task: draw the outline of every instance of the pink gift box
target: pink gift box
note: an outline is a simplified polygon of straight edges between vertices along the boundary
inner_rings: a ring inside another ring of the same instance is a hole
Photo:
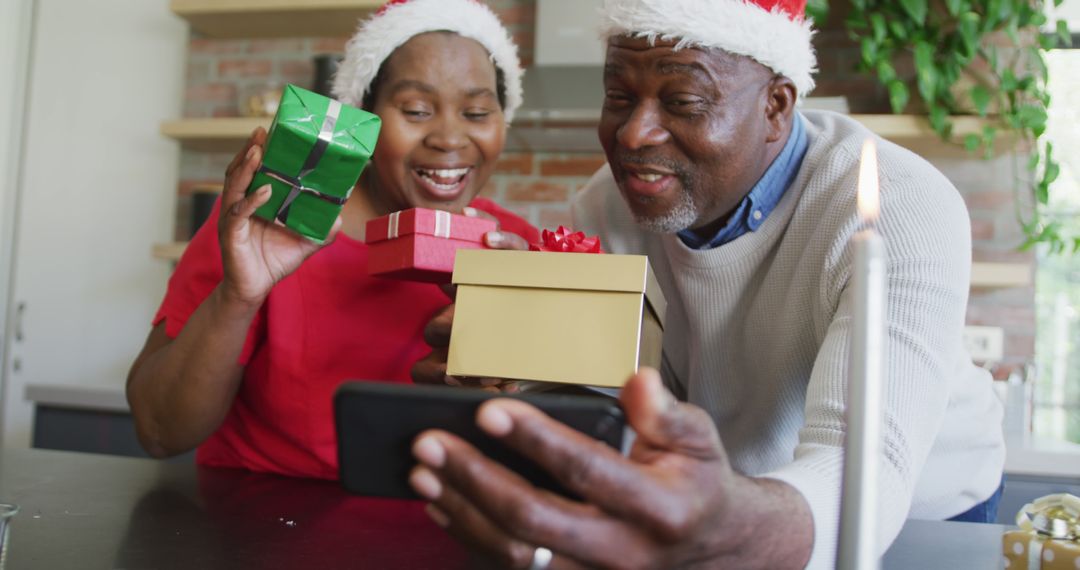
[[[454,214],[445,211],[420,208],[416,208],[398,212],[368,221],[366,226],[365,241],[369,245],[368,266],[369,274],[405,280],[438,283],[449,283],[452,276],[455,252],[459,249],[483,249],[482,239],[484,234],[497,229],[497,223],[491,220]]]

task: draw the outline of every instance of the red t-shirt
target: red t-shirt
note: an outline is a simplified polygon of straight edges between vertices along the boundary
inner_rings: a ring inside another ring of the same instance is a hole
[[[425,324],[450,301],[436,285],[370,277],[367,272],[368,246],[340,233],[334,241],[307,259],[296,271],[274,286],[253,322],[239,361],[245,366],[242,384],[222,426],[196,450],[197,463],[308,477],[337,479],[336,437],[332,417],[332,395],[340,383],[347,380],[385,380],[409,383],[411,366],[430,351],[421,336]],[[164,320],[166,335],[175,339],[193,312],[224,278],[217,232],[219,202],[209,218],[190,243],[170,279],[166,295],[153,322],[155,326]],[[537,229],[488,200],[477,198],[471,205],[498,218],[502,230],[517,233],[532,243],[538,241]]]

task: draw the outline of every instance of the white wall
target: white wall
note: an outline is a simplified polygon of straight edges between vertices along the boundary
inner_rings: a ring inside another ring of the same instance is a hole
[[[28,124],[21,164],[11,307],[24,306],[21,342],[10,337],[5,365],[4,446],[25,446],[30,442],[31,406],[24,397],[27,384],[123,387],[127,369],[149,330],[149,322],[163,292],[170,267],[149,257],[151,243],[171,240],[179,149],[158,134],[160,121],[180,116],[187,26],[168,11],[168,0],[37,0],[29,85]]]

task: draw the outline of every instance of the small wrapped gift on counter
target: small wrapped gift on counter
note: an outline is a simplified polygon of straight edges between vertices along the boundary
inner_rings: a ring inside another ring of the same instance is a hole
[[[368,274],[407,280],[449,284],[454,268],[455,253],[460,249],[484,249],[482,241],[484,234],[497,229],[497,223],[489,219],[452,214],[446,211],[416,208],[393,213],[367,222],[365,233],[365,241],[370,247],[368,259]]]
[[[1017,517],[1017,524],[1022,530],[1008,531],[1003,536],[1003,549],[1007,570],[1075,570],[1080,567],[1080,499],[1070,494],[1056,494],[1039,498],[1023,507]]]
[[[458,252],[452,280],[457,286],[456,308],[449,349],[447,374],[453,375],[537,381],[620,388],[641,364],[659,368],[666,302],[645,256],[629,255],[596,255],[525,251],[482,250]]]
[[[292,85],[284,87],[276,115],[269,131],[262,163],[249,188],[249,193],[266,184],[271,184],[272,194],[270,200],[255,212],[258,216],[293,230],[319,244],[325,241],[336,219],[373,152],[382,121],[375,115]]]

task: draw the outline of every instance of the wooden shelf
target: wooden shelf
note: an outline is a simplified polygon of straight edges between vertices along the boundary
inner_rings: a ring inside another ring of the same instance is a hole
[[[223,184],[217,183],[202,183],[193,185],[190,189],[190,193],[214,193],[219,194],[223,192]]]
[[[1032,266],[1022,263],[1003,263],[976,262],[972,263],[971,278],[973,288],[997,288],[1024,287],[1030,285],[1032,281]]]
[[[850,115],[869,129],[884,138],[895,141],[903,141],[916,139],[939,140],[938,135],[934,132],[925,116],[919,115],[866,114]],[[953,117],[953,135],[956,140],[961,141],[963,136],[969,134],[981,134],[983,126],[990,123],[987,119],[971,116]]]
[[[193,30],[205,36],[215,38],[258,38],[281,37],[343,37],[351,35],[355,30],[360,19],[382,5],[384,0],[171,0],[170,7],[175,14],[187,20]]]
[[[269,128],[271,118],[194,118],[170,121],[161,124],[160,131],[163,135],[176,140],[186,149],[215,152],[236,152],[255,127]],[[924,140],[937,141],[937,135],[931,130],[925,117],[914,115],[865,115],[851,115],[883,138],[898,141]],[[954,129],[957,136],[961,137],[966,134],[980,132],[986,120],[975,117],[958,117]]]
[[[998,288],[1021,287],[1031,284],[1031,268],[1028,264],[1016,263],[992,263],[976,262],[972,264],[971,283],[971,288]],[[187,246],[187,242],[174,242],[166,244],[155,244],[152,249],[152,254],[154,258],[170,261],[177,261]]]
[[[162,244],[154,244],[151,249],[152,258],[170,261],[178,261],[186,247],[188,242],[173,242]]]
[[[178,141],[186,149],[209,152],[225,152],[234,153],[240,150],[244,142],[255,128],[261,126],[268,129],[273,118],[206,118],[184,119],[165,122],[160,127],[161,134]]]

